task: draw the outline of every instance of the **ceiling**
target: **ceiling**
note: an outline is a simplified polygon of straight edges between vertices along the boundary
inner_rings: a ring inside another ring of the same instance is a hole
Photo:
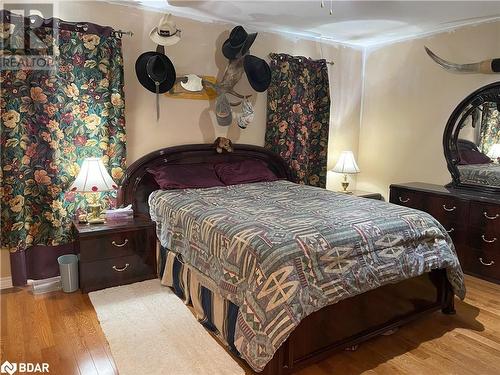
[[[500,19],[500,1],[332,1],[333,14],[330,16],[330,0],[324,0],[325,7],[321,9],[321,0],[297,1],[265,1],[261,0],[245,1],[202,1],[180,0],[128,0],[129,5],[140,6],[170,12],[176,15],[201,20],[213,20],[245,25],[249,30],[267,31],[291,34],[308,38],[321,38],[325,40],[364,48],[422,36],[436,32],[455,28],[459,26]]]

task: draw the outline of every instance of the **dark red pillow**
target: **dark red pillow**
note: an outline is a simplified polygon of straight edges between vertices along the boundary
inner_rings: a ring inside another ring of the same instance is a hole
[[[279,180],[276,176],[267,166],[262,160],[250,159],[237,162],[227,163],[223,163],[215,165],[216,172],[221,181],[226,185],[232,185],[237,184],[257,182],[274,181]]]
[[[463,165],[478,164],[487,164],[492,162],[492,161],[488,156],[478,150],[462,149],[459,152],[460,160],[459,164]]]
[[[224,186],[220,179],[218,178],[213,164],[203,163],[202,164],[176,165],[175,164],[156,167],[146,169],[151,174],[152,174],[161,189],[173,189],[196,188],[205,188],[219,186]]]

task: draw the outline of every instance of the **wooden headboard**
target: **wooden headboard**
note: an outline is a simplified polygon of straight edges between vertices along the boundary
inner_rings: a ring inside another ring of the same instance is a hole
[[[135,161],[127,170],[118,195],[118,203],[126,205],[132,204],[135,215],[149,218],[149,211],[148,198],[151,193],[159,188],[152,176],[147,172],[147,168],[170,164],[218,163],[223,162],[241,161],[247,159],[256,159],[264,161],[277,177],[293,181],[291,172],[284,160],[278,155],[262,147],[242,144],[233,145],[234,149],[232,153],[217,153],[213,144],[193,144],[189,145],[182,145],[161,149],[150,153]]]

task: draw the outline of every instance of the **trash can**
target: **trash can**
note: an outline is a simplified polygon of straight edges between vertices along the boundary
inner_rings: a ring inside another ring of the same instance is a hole
[[[64,292],[69,293],[76,291],[79,287],[78,282],[78,256],[73,254],[69,254],[67,255],[63,255],[58,258],[59,267],[60,271],[61,281],[62,288]]]

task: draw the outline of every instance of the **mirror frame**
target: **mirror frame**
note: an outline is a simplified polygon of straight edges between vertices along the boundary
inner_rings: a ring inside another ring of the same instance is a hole
[[[500,108],[500,80],[482,87],[472,93],[462,100],[452,113],[447,122],[443,136],[443,143],[444,153],[448,169],[452,178],[452,182],[445,186],[471,190],[488,193],[500,193],[500,187],[494,187],[483,185],[478,185],[460,182],[460,173],[457,166],[458,161],[456,158],[458,155],[458,150],[457,143],[462,124],[468,116],[476,108],[486,102],[497,102]],[[470,104],[470,108],[465,110]]]

